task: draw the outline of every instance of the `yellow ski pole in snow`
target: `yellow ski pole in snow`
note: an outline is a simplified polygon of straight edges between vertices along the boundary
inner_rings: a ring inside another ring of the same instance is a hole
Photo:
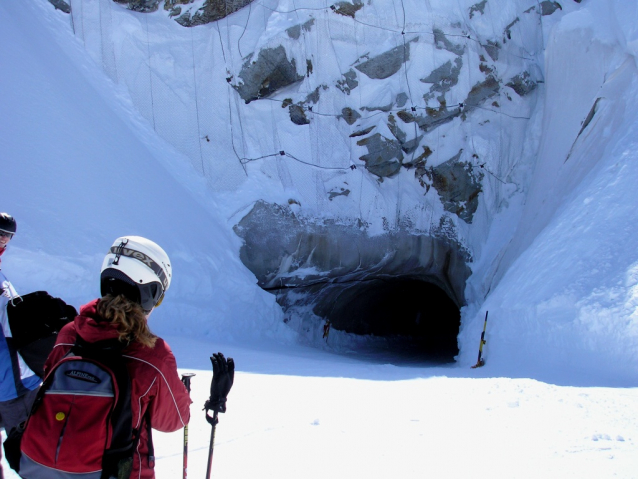
[[[481,336],[478,356],[478,360],[477,363],[471,368],[477,368],[482,366],[486,363],[485,362],[482,358],[482,349],[484,344],[486,344],[485,337],[486,328],[488,315],[488,311],[486,311],[484,326]]]

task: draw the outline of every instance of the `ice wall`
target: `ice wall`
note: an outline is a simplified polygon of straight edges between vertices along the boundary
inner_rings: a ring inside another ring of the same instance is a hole
[[[465,310],[461,343],[470,344],[480,333],[484,311],[489,309],[492,322],[490,355],[501,364],[508,364],[514,374],[536,374],[542,370],[549,377],[555,365],[571,368],[576,375],[605,376],[610,383],[635,384],[638,361],[637,341],[636,264],[638,259],[636,199],[637,112],[637,7],[626,2],[591,2],[566,16],[548,32],[545,67],[546,88],[539,154],[518,226],[500,261],[475,271],[470,288],[477,282],[487,281],[479,290],[492,288],[479,312],[475,304]],[[462,352],[462,362],[472,362],[472,355],[467,348]]]

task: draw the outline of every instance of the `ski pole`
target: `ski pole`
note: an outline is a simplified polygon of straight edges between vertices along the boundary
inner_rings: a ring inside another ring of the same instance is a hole
[[[482,367],[485,363],[485,362],[482,358],[482,349],[484,344],[486,344],[485,337],[486,328],[488,316],[488,311],[486,311],[484,326],[481,336],[477,364],[471,367],[474,368]]]
[[[184,439],[183,462],[183,479],[187,479],[187,473],[188,451],[188,423],[184,427]],[[190,383],[191,378],[196,375],[194,373],[183,373],[181,379],[190,397],[191,390]]]
[[[215,435],[216,426],[218,422],[218,412],[214,411],[212,418],[206,410],[206,418],[209,423],[212,427],[210,440],[208,460],[206,475],[206,479],[210,479],[212,466],[213,454]]]
[[[211,384],[211,394],[204,407],[207,422],[212,426],[207,467],[206,479],[210,479],[212,464],[216,426],[218,422],[218,412],[226,413],[226,406],[227,396],[233,384],[235,367],[233,358],[226,359],[222,353],[217,353],[210,357],[212,365],[213,373]],[[214,411],[212,417],[209,414],[210,409]]]

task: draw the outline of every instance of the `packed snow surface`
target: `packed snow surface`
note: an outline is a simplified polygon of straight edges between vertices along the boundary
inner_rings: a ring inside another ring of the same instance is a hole
[[[361,351],[359,343],[334,349],[301,345],[281,320],[282,314],[271,295],[261,290],[239,259],[240,242],[230,229],[252,201],[246,187],[236,193],[213,194],[189,160],[156,135],[152,126],[139,114],[122,85],[114,84],[92,60],[72,32],[67,17],[44,0],[4,0],[0,6],[0,88],[4,93],[0,113],[1,209],[15,215],[19,230],[2,259],[2,269],[20,293],[44,289],[78,307],[98,294],[98,272],[104,254],[115,238],[123,234],[145,235],[162,245],[171,257],[176,276],[164,302],[151,316],[151,326],[171,344],[182,372],[194,372],[189,464],[190,477],[205,476],[210,429],[201,410],[211,381],[209,356],[218,350],[235,359],[238,370],[227,408],[217,428],[213,477],[303,478],[324,477],[557,477],[637,477],[638,405],[638,213],[637,102],[638,7],[631,2],[591,0],[572,6],[545,36],[547,52],[545,100],[537,165],[531,177],[526,202],[495,219],[489,236],[503,246],[502,236],[512,239],[502,251],[491,251],[489,241],[474,265],[462,318],[459,361],[446,366],[424,365],[384,352]],[[182,475],[182,432],[155,435],[158,479]],[[484,313],[489,310],[485,367],[473,370]],[[595,118],[583,131],[581,123],[599,97]],[[578,141],[558,135],[561,127],[580,135]]]

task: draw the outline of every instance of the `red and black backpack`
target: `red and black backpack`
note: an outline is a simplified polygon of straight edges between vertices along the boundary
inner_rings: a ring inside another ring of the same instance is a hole
[[[131,393],[131,382],[122,353],[123,345],[118,339],[89,343],[79,338],[69,353],[48,372],[23,431],[20,448],[19,475],[27,479],[40,479],[69,477],[87,479],[128,478],[132,467],[133,455],[140,433],[132,428]]]

